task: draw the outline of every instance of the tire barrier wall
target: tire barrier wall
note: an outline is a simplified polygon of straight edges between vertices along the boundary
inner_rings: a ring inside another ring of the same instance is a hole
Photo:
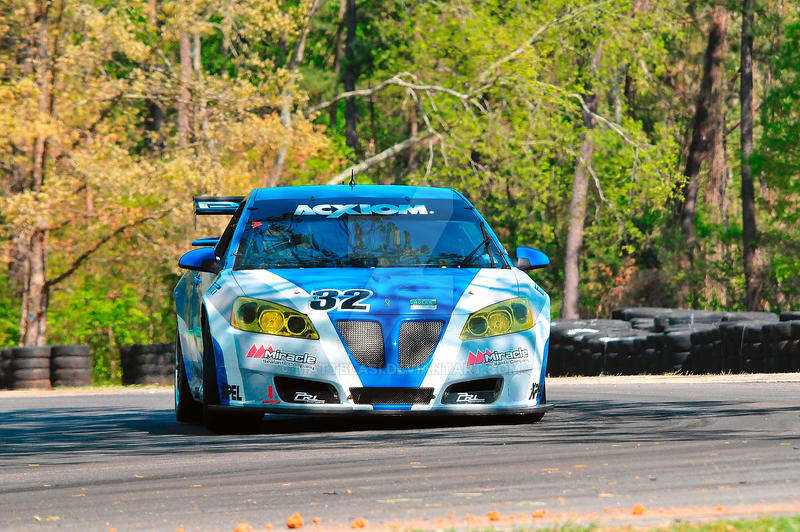
[[[745,372],[751,373],[800,371],[800,312],[784,312],[780,316],[766,312],[722,312],[641,307],[614,309],[611,320],[596,319],[584,320],[554,320],[551,325],[551,332],[548,374],[552,376],[618,374],[698,373]]]
[[[7,381],[11,389],[38,388],[50,388],[50,346],[27,346],[25,347],[15,347],[11,349],[10,372]]]
[[[120,352],[122,372],[122,381],[123,385],[138,384],[172,384],[174,379],[175,361],[175,349],[173,343],[161,344],[137,345],[123,347]]]
[[[54,346],[30,346],[5,348],[0,351],[0,388],[14,389],[35,388],[90,386],[92,382],[92,361],[89,347],[82,345],[58,345]]]
[[[51,347],[50,373],[50,379],[53,386],[58,387],[68,386],[66,387],[91,386],[92,382],[92,364],[89,347],[84,345],[59,345]]]
[[[0,389],[6,389],[10,387],[10,380],[11,348],[3,348],[0,352]]]

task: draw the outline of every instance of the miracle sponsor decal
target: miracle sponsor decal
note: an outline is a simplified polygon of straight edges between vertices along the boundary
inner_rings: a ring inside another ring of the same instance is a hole
[[[427,215],[429,212],[425,205],[402,205],[380,204],[373,205],[369,204],[321,204],[316,206],[302,205],[298,205],[294,214],[297,215],[320,215],[329,218],[338,218],[345,214],[350,215],[389,215],[400,214]],[[430,215],[434,212],[430,211]]]
[[[523,348],[517,348],[511,351],[491,351],[487,349],[483,350],[477,350],[477,353],[469,352],[467,362],[467,366],[479,364],[486,364],[486,366],[494,366],[509,363],[518,363],[527,360],[529,356],[528,350]]]
[[[307,353],[300,354],[285,352],[278,349],[274,349],[271,345],[266,348],[262,345],[257,348],[254,344],[245,356],[248,358],[259,358],[266,364],[273,364],[290,367],[297,367],[301,368],[314,369],[317,359],[316,357]]]

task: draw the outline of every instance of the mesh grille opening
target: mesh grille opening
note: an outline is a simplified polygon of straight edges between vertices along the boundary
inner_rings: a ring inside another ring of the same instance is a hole
[[[428,360],[437,344],[444,325],[444,321],[406,321],[401,324],[399,339],[399,364],[401,368],[411,368],[421,366]]]
[[[354,403],[359,404],[429,404],[433,399],[433,388],[403,388],[381,387],[369,387],[365,388],[350,388],[350,392]]]
[[[354,358],[363,366],[378,368],[384,367],[385,363],[384,345],[382,328],[379,322],[356,320],[340,320],[336,322],[341,335]]]

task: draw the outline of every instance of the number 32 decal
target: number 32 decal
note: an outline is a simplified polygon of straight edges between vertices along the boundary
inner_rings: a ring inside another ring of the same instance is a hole
[[[356,311],[367,312],[370,308],[370,304],[362,304],[361,302],[374,294],[371,290],[361,289],[351,289],[343,291],[332,289],[314,291],[310,294],[312,298],[309,304],[310,308],[314,310],[327,311],[338,309],[344,311]]]

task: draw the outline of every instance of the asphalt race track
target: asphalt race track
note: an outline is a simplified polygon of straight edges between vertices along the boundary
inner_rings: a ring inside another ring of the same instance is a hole
[[[108,392],[0,392],[0,530],[178,530],[232,530],[240,523],[285,530],[288,515],[298,511],[306,521],[303,530],[349,528],[355,519],[364,518],[368,527],[407,528],[546,526],[567,521],[604,524],[659,524],[681,519],[704,519],[768,513],[800,513],[800,374],[746,376],[555,379],[548,381],[548,399],[558,405],[540,424],[500,423],[495,419],[443,420],[331,420],[287,418],[267,420],[247,434],[214,435],[199,427],[174,422],[171,390],[157,389]]]

